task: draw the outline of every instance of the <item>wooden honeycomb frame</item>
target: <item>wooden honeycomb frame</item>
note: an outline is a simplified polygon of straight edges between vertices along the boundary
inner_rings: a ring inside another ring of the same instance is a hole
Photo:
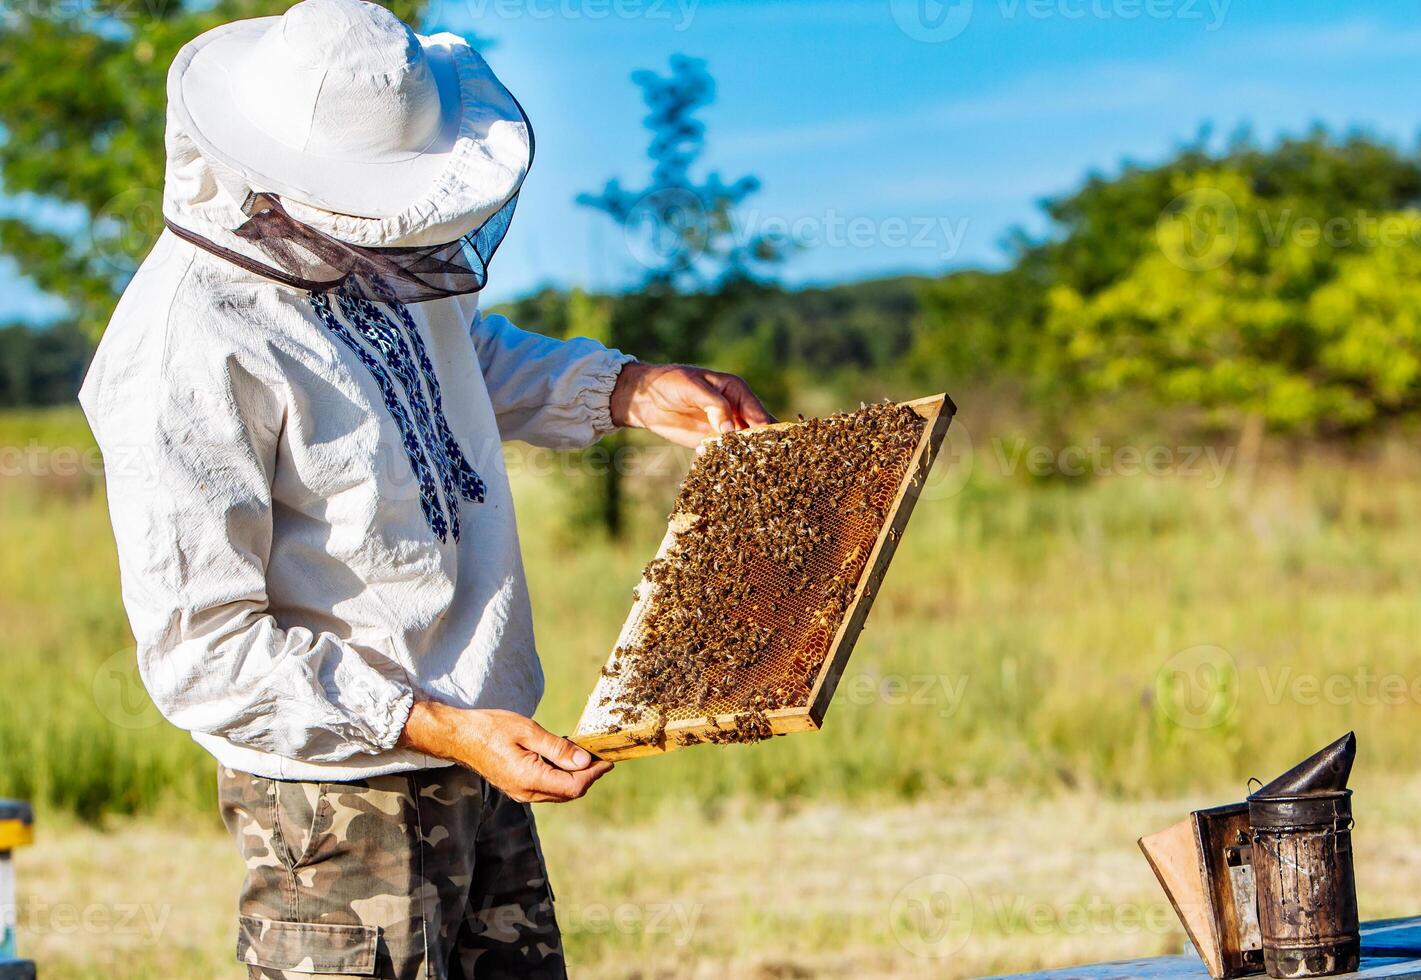
[[[927,422],[889,506],[853,594],[836,628],[806,703],[764,712],[773,735],[819,729],[884,576],[957,408],[944,393],[903,403]],[[601,758],[614,761],[664,753],[684,745],[713,740],[717,734],[732,731],[738,726],[733,712],[669,720],[658,739],[656,719],[648,717],[633,724],[609,722],[604,699],[615,696],[617,682],[604,673],[594,689],[571,740]],[[629,644],[653,598],[654,586],[643,578],[636,601],[615,646]],[[656,557],[667,555],[680,532],[673,517]],[[783,428],[799,424],[779,423]]]

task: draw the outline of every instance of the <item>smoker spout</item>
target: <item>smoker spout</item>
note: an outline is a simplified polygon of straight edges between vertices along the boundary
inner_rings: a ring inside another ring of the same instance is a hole
[[[1291,796],[1313,793],[1339,791],[1346,788],[1356,753],[1355,732],[1348,733],[1298,764],[1254,793],[1253,797]]]

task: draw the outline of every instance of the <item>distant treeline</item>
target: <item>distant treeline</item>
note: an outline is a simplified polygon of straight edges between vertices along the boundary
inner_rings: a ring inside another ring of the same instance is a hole
[[[679,297],[672,305],[684,307],[670,316],[706,333],[694,346],[697,356],[709,364],[745,375],[766,398],[785,406],[793,381],[826,386],[852,376],[892,374],[905,367],[917,342],[925,293],[935,282],[927,277],[899,277],[791,290],[772,283],[739,283],[714,297],[691,295]],[[498,309],[519,325],[557,336],[596,335],[598,319],[636,318],[641,310],[641,297],[612,295],[596,296],[546,289]],[[588,307],[602,310],[600,316],[587,316]],[[633,342],[629,354],[643,350]],[[659,348],[649,337],[647,347]]]
[[[67,324],[38,329],[20,323],[0,327],[0,407],[44,406],[61,404],[73,401],[91,352],[91,344],[82,332]]]
[[[872,369],[901,363],[912,348],[921,292],[931,279],[895,278],[796,291],[765,283],[727,310],[724,322],[717,325],[713,350],[734,359],[738,370],[790,366],[811,378],[829,379],[845,369]],[[0,327],[0,407],[55,405],[73,401],[93,347],[81,331],[68,324],[38,328],[17,324]],[[567,320],[570,293],[547,288],[521,300],[498,307],[522,326],[561,335],[576,333]],[[618,297],[591,297],[592,302],[617,303]]]
[[[1352,435],[1421,413],[1421,156],[1358,133],[1335,137],[1322,129],[1263,148],[1244,133],[1216,151],[1203,136],[1159,166],[1125,164],[1116,176],[1091,175],[1075,193],[1042,203],[1051,225],[1043,237],[1008,236],[1009,266],[1001,271],[962,270],[933,279],[894,279],[791,292],[761,285],[719,304],[707,330],[706,351],[771,385],[788,371],[829,382],[884,376],[953,389],[1004,383],[1050,427],[1084,406],[1178,406],[1213,431],[1266,428],[1311,435]],[[555,333],[576,332],[578,304],[562,294],[544,293],[512,306],[521,321]],[[608,297],[612,318],[635,297]]]
[[[1336,136],[1320,130],[1263,147],[1244,135],[1215,150],[1202,139],[1158,166],[1124,165],[1115,176],[1091,176],[1076,192],[1042,204],[1052,224],[1043,237],[1010,236],[1008,266],[1002,271],[965,270],[934,278],[896,278],[801,290],[748,279],[709,293],[592,295],[546,289],[503,307],[519,325],[558,335],[628,336],[636,350],[675,351],[673,338],[696,325],[695,355],[745,374],[782,405],[798,382],[855,388],[856,378],[890,378],[942,387],[1009,382],[1026,403],[1047,412],[1131,395],[1135,402],[1186,406],[1212,427],[1258,426],[1323,435],[1357,433],[1421,410],[1421,156],[1362,135]],[[75,329],[0,330],[0,403],[41,405],[71,397],[87,352]]]

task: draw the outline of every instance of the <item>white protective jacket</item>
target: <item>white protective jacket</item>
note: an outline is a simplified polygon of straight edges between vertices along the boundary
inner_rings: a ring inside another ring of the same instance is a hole
[[[611,429],[609,394],[627,357],[585,338],[564,342],[520,330],[502,317],[480,315],[474,295],[401,307],[312,295],[251,274],[165,231],[121,298],[79,397],[102,451],[126,605],[145,685],[159,709],[227,766],[271,778],[340,781],[447,763],[394,747],[415,696],[458,705],[533,713],[544,688],[501,443],[513,439],[552,449],[584,447]],[[243,217],[212,169],[170,119],[164,210],[170,220],[226,247],[243,248],[229,232]],[[330,215],[330,233],[351,219]]]

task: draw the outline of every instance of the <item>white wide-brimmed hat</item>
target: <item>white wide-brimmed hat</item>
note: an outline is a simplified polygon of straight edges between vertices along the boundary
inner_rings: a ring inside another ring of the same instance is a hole
[[[204,33],[181,49],[168,75],[168,98],[176,119],[204,155],[241,177],[255,192],[279,195],[295,214],[301,205],[352,218],[333,229],[355,244],[377,245],[396,240],[450,241],[477,229],[516,194],[532,160],[532,132],[522,109],[480,56],[458,35],[419,36],[382,6],[362,0],[302,0],[283,15],[233,22]]]

